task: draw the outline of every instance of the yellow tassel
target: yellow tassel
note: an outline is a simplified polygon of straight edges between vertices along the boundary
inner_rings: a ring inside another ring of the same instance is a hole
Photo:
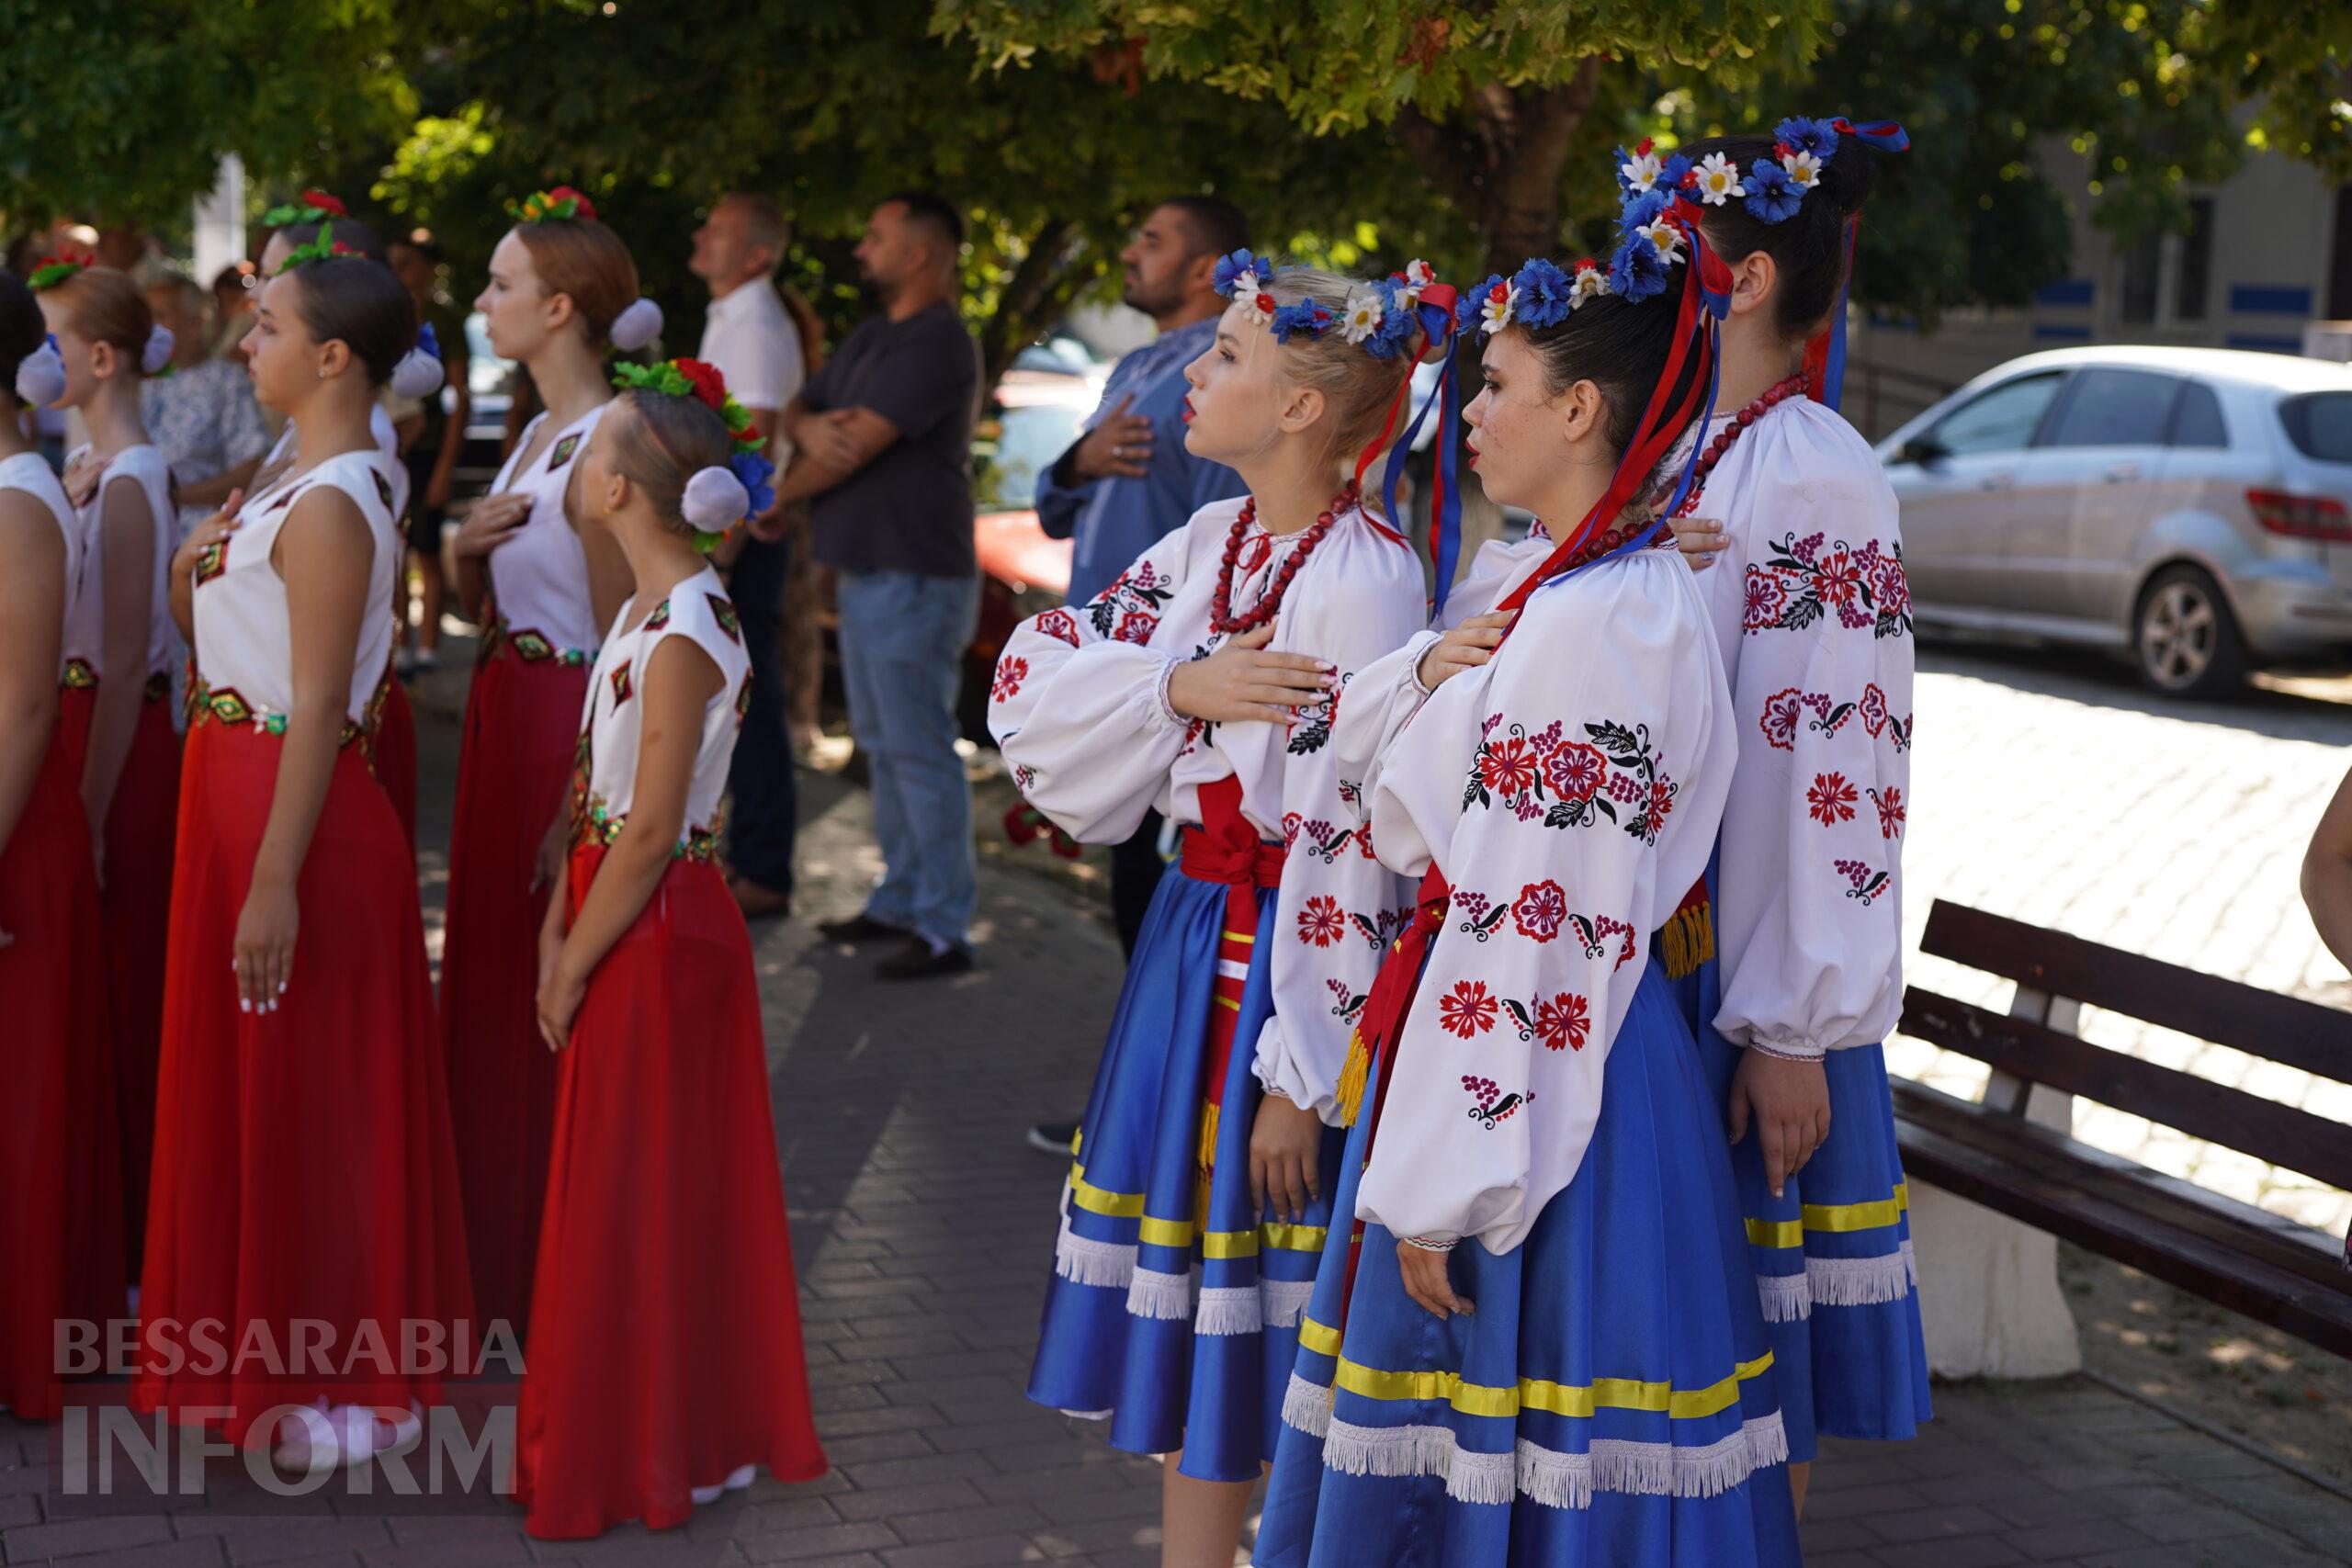
[[[1368,1081],[1370,1051],[1368,1043],[1360,1030],[1351,1033],[1350,1050],[1337,1086],[1337,1104],[1341,1115],[1341,1127],[1352,1127],[1358,1117]]]
[[[1669,979],[1684,979],[1716,955],[1711,904],[1702,903],[1678,910],[1660,931],[1660,949],[1666,975]]]
[[[1211,1186],[1216,1157],[1221,1108],[1216,1103],[1203,1101],[1201,1129],[1196,1156],[1195,1222],[1203,1231],[1208,1227]]]

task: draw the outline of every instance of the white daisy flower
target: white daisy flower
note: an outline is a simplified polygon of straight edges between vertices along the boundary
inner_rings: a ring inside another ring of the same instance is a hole
[[[1437,281],[1433,268],[1424,260],[1417,258],[1408,264],[1403,272],[1403,292],[1408,302],[1418,302],[1420,291]]]
[[[1731,198],[1747,195],[1736,168],[1724,154],[1717,152],[1709,155],[1697,166],[1698,186],[1702,200],[1709,206],[1722,206]]]
[[[1654,187],[1662,172],[1663,161],[1655,151],[1645,151],[1634,155],[1621,166],[1621,175],[1632,192],[1646,192]]]
[[[1606,295],[1611,292],[1607,271],[1598,266],[1580,269],[1574,277],[1569,305],[1572,310],[1593,299]]]
[[[1791,184],[1801,192],[1809,191],[1818,186],[1823,166],[1820,157],[1811,152],[1800,150],[1782,157],[1781,162],[1790,179]]]
[[[1481,314],[1484,330],[1489,334],[1498,333],[1511,324],[1520,290],[1515,284],[1506,281],[1496,286],[1481,304]]]
[[[1352,344],[1361,344],[1378,330],[1384,318],[1384,304],[1379,295],[1368,288],[1358,287],[1351,290],[1346,301],[1341,320],[1341,333],[1346,341]]]
[[[1636,231],[1648,239],[1656,250],[1661,262],[1669,265],[1678,259],[1681,231],[1662,216],[1647,225],[1638,228]]]

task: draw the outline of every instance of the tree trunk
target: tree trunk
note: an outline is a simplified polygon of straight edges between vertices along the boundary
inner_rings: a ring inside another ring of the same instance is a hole
[[[1066,302],[1073,286],[1071,260],[1074,224],[1064,219],[1049,220],[1031,240],[1023,260],[1001,287],[995,309],[979,334],[982,355],[982,385],[984,396],[992,392],[1019,353],[1044,321],[1050,306],[1057,314],[1060,304]]]
[[[1529,256],[1550,254],[1558,245],[1561,177],[1574,136],[1593,102],[1599,80],[1600,57],[1586,56],[1568,81],[1547,87],[1513,89],[1493,83],[1473,94],[1464,123],[1446,125],[1432,123],[1408,106],[1395,121],[1397,134],[1467,217],[1487,244],[1487,271],[1509,276]]]

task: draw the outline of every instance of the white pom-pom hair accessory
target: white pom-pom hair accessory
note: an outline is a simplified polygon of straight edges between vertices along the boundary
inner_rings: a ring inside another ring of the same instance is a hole
[[[65,394],[67,381],[65,368],[54,335],[45,337],[43,344],[20,362],[14,382],[16,395],[24,406],[46,409]]]
[[[659,306],[652,300],[640,297],[631,301],[614,320],[608,332],[609,342],[621,352],[634,352],[650,346],[659,336],[665,321]]]
[[[442,388],[445,374],[436,336],[430,323],[420,326],[418,343],[396,365],[389,380],[390,389],[395,396],[413,400],[428,398]]]
[[[176,343],[175,334],[166,327],[156,325],[152,328],[141,355],[141,367],[142,374],[151,377],[158,375],[170,365]]]
[[[751,494],[731,468],[715,466],[699,468],[690,477],[682,497],[681,514],[700,534],[723,534],[746,519],[751,510]]]

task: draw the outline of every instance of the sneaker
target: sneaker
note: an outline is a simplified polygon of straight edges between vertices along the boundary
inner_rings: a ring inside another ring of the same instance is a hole
[[[874,973],[877,979],[891,981],[941,977],[967,972],[975,966],[971,950],[959,944],[949,944],[935,950],[927,940],[918,935],[908,936],[900,947],[876,964]]]
[[[722,1483],[711,1486],[692,1488],[689,1495],[695,1506],[706,1506],[717,1501],[725,1492],[746,1490],[754,1479],[756,1466],[748,1464],[738,1468],[728,1475]]]
[[[906,929],[876,920],[862,912],[848,919],[821,922],[817,928],[820,935],[829,942],[854,944],[889,939],[906,939],[911,934]]]
[[[1043,1154],[1063,1158],[1071,1157],[1080,1125],[1075,1122],[1035,1124],[1027,1130],[1026,1140],[1028,1146]]]

